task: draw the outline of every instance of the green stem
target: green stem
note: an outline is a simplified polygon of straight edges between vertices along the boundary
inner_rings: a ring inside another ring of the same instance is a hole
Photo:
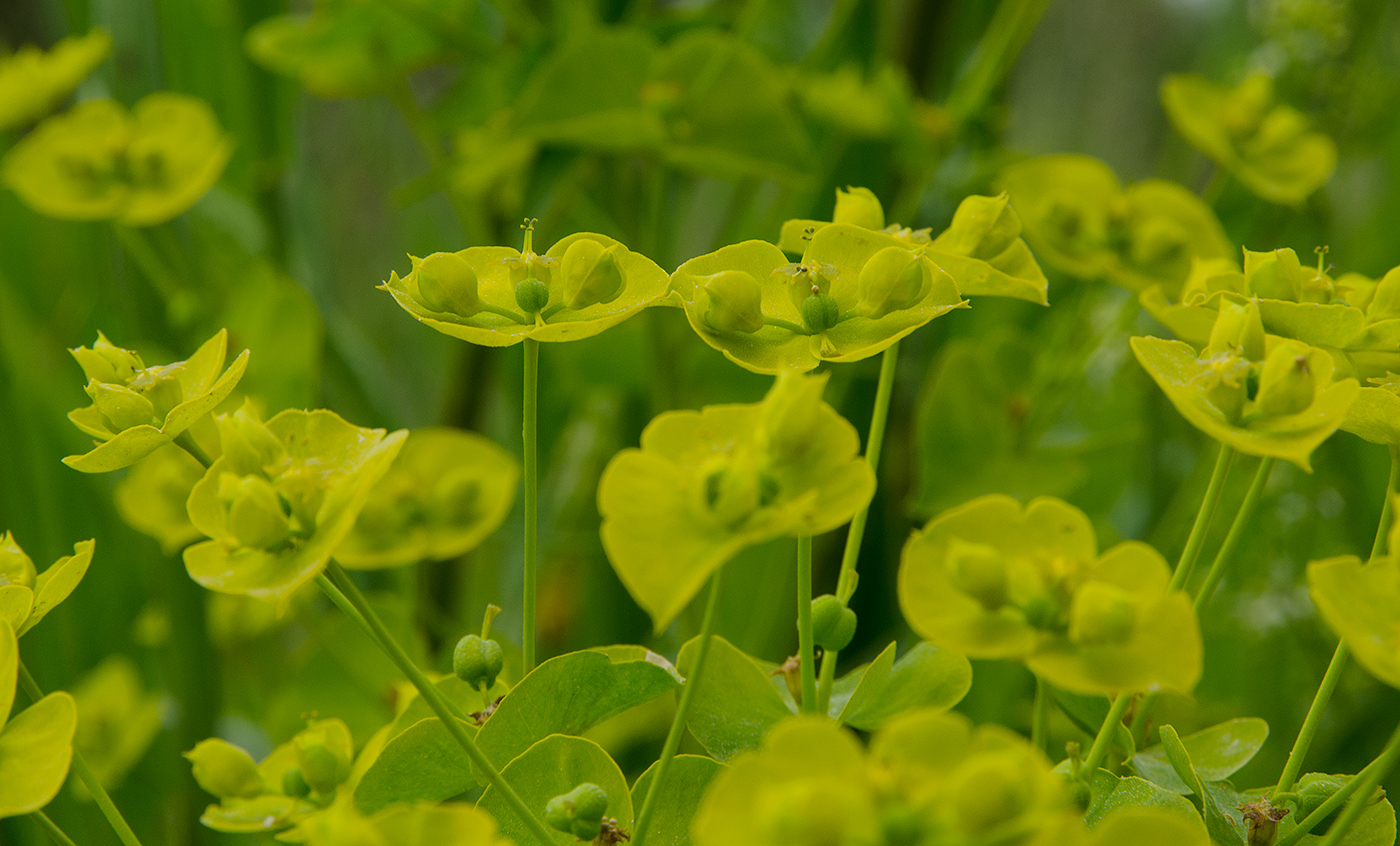
[[[532,326],[536,323],[534,319],[525,316],[508,308],[481,302],[480,307],[482,311],[508,318],[520,325]],[[543,317],[549,317],[548,311]]]
[[[763,321],[765,325],[781,328],[796,334],[805,335],[809,335],[813,334],[805,326],[780,318],[765,316]]]
[[[174,443],[183,449],[208,470],[214,460],[194,439],[190,431],[186,430],[174,439]]]
[[[88,789],[97,805],[124,846],[141,846],[141,843],[103,786],[95,773],[78,750],[74,747],[72,755],[71,769]],[[37,702],[44,698],[44,693],[21,660],[18,665],[20,684],[32,701]]]
[[[1302,767],[1304,759],[1320,725],[1323,715],[1338,684],[1349,657],[1349,649],[1345,641],[1339,641],[1334,653],[1305,718],[1273,793],[1274,797],[1291,790]],[[1389,531],[1394,519],[1393,495],[1400,485],[1400,447],[1391,446],[1391,468],[1382,508],[1369,558],[1373,559],[1385,553]]]
[[[1083,771],[1090,779],[1103,763],[1107,755],[1115,732],[1132,700],[1132,694],[1120,692],[1113,702],[1103,722],[1083,765]]]
[[[1049,701],[1050,699],[1048,685],[1041,677],[1036,676],[1036,684],[1032,718],[1031,737],[1032,745],[1038,750],[1044,752],[1048,741]]]
[[[1223,490],[1223,486],[1235,453],[1228,445],[1221,444],[1214,469],[1206,491],[1171,580],[1169,590],[1178,590],[1183,587],[1193,570]]]
[[[1370,764],[1298,823],[1294,829],[1280,839],[1275,846],[1293,846],[1350,798],[1361,784],[1361,779],[1369,775],[1379,764],[1379,760],[1374,760]]]
[[[112,228],[119,242],[128,255],[167,302],[178,294],[182,288],[177,276],[165,265],[158,252],[144,235],[136,229],[113,223]]]
[[[388,630],[349,575],[338,563],[333,560],[327,566],[328,579],[339,590],[327,593],[335,604],[340,604],[336,594],[353,608],[368,627],[378,645],[417,689],[420,695],[477,767],[484,772],[490,785],[500,791],[511,808],[542,844],[553,844],[553,838],[540,820],[525,804],[519,795],[493,764],[479,749],[464,729],[459,709],[455,708],[432,681],[425,675]]]
[[[1003,0],[998,7],[983,36],[977,45],[967,71],[956,80],[952,91],[943,106],[958,125],[980,112],[998,84],[1002,81],[1034,30],[1048,5],[1050,0]]]
[[[536,625],[537,551],[537,412],[539,344],[534,339],[526,338],[523,343],[524,355],[524,391],[523,395],[524,487],[524,584],[522,645],[524,658],[524,671],[527,675],[534,668],[536,660],[535,635]]]
[[[1268,480],[1276,459],[1269,457],[1263,457],[1260,462],[1256,474],[1223,542],[1195,598],[1195,608],[1198,616],[1205,604],[1213,595],[1256,507]]]
[[[29,814],[58,846],[76,846],[73,840],[55,823],[42,811],[36,811]]]
[[[818,705],[811,607],[812,603],[812,539],[810,535],[800,535],[797,539],[798,569],[797,599],[798,603],[799,661],[802,697],[800,707],[801,713],[818,713]]]
[[[643,846],[648,832],[648,825],[655,809],[661,785],[676,754],[685,731],[687,716],[693,694],[700,683],[712,643],[723,586],[725,568],[722,564],[711,578],[710,589],[701,626],[699,647],[695,663],[681,690],[676,713],[666,739],[661,756],[656,766],[656,771],[643,802],[634,828],[631,846]]]
[[[1352,781],[1356,785],[1353,796],[1343,813],[1332,825],[1320,846],[1338,846],[1348,831],[1369,805],[1369,801],[1376,788],[1395,766],[1400,757],[1400,726],[1397,726],[1386,746],[1370,767]]]
[[[891,401],[900,344],[897,340],[882,353],[881,366],[865,455],[873,473],[878,470]],[[857,564],[869,513],[869,503],[853,517],[848,531],[839,574],[836,595],[844,603],[848,603],[856,588],[857,580]],[[838,655],[837,651],[828,651],[823,654],[817,698],[820,713],[825,713],[829,706]]]

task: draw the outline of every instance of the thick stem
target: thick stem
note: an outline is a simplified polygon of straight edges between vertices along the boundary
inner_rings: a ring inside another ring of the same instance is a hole
[[[1050,698],[1048,684],[1040,677],[1036,675],[1035,692],[1032,719],[1031,738],[1032,745],[1038,750],[1044,752],[1048,741],[1049,703]]]
[[[1115,732],[1132,700],[1132,694],[1120,692],[1113,702],[1087,756],[1084,761],[1083,770],[1087,778],[1091,778],[1104,761],[1107,755]]]
[[[898,340],[883,352],[881,366],[865,455],[867,462],[874,473],[878,468],[889,413],[900,344]],[[836,594],[843,603],[848,603],[856,588],[856,569],[869,511],[868,505],[856,514],[849,527],[842,559]],[[828,651],[823,653],[817,697],[818,712],[825,713],[829,705],[838,655],[837,651]]]
[[[174,443],[183,449],[207,469],[212,465],[213,459],[195,440],[190,431],[186,430],[174,439]]]
[[[511,808],[542,844],[553,844],[553,839],[546,827],[467,734],[464,729],[460,713],[418,667],[392,635],[346,572],[338,563],[333,560],[328,565],[329,580],[339,590],[326,593],[339,606],[341,599],[350,604],[374,636],[375,641],[417,689],[420,695],[477,767],[484,772],[490,785],[500,791]]]
[[[811,607],[812,603],[812,538],[808,534],[797,537],[798,563],[798,584],[797,589],[799,648],[799,664],[802,696],[801,713],[816,713],[818,709]]]
[[[78,750],[74,747],[72,756],[71,769],[88,789],[100,810],[124,846],[142,846],[140,841],[120,812],[95,773]],[[44,693],[21,660],[18,666],[20,684],[32,701],[37,702],[44,698]]]
[[[57,846],[76,846],[73,840],[55,823],[42,811],[35,811],[30,815]]]
[[[1400,757],[1400,727],[1398,725],[1383,751],[1365,771],[1352,781],[1356,785],[1351,800],[1341,815],[1332,825],[1320,846],[1338,846],[1348,831],[1368,806],[1370,798],[1376,788],[1395,766]]]
[[[524,515],[524,582],[522,647],[524,655],[524,672],[528,674],[534,668],[536,660],[535,637],[536,625],[537,551],[537,413],[539,345],[537,341],[528,338],[523,341],[524,357],[523,429]]]
[[[711,578],[711,583],[700,632],[700,643],[695,663],[681,690],[676,713],[666,739],[661,756],[656,766],[656,771],[643,802],[634,828],[631,846],[643,846],[660,791],[660,787],[677,752],[685,731],[687,714],[694,691],[699,686],[711,647],[723,585],[725,570],[723,564]]]
[[[1223,487],[1235,450],[1221,443],[1213,472],[1187,540],[1177,564],[1169,589],[1178,590],[1184,586],[1194,567],[1209,528],[1211,520],[1223,491]]]
[[[1243,501],[1195,599],[1195,608],[1198,614],[1213,595],[1258,503],[1276,460],[1271,457],[1264,457],[1259,464],[1256,474]]]

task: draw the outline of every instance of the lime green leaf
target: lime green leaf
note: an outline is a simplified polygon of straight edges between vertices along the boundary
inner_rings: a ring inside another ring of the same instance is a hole
[[[726,767],[713,759],[696,755],[676,755],[655,799],[656,812],[649,823],[647,841],[662,846],[691,846],[690,834],[691,824],[706,791],[712,780]],[[637,780],[633,786],[631,796],[634,810],[639,813],[655,778],[659,764],[652,764]]]
[[[1368,807],[1353,824],[1346,834],[1338,842],[1337,846],[1393,846],[1396,841],[1396,811],[1388,798],[1380,798]],[[1299,842],[1300,846],[1320,846],[1326,839],[1324,834],[1309,833],[1303,836]],[[1286,835],[1296,827],[1297,820],[1288,815],[1281,824],[1279,830],[1281,836]]]
[[[1048,281],[1021,237],[1022,222],[1008,202],[1007,194],[996,197],[969,196],[961,202],[949,227],[926,248],[926,254],[953,277],[960,293],[966,296],[1001,296],[1047,304]]]
[[[440,805],[395,806],[375,815],[369,822],[384,838],[387,846],[510,846],[511,842],[498,836],[498,824],[489,814],[465,803],[449,803]],[[349,833],[355,837],[357,833],[353,827]]]
[[[1205,827],[1195,807],[1183,797],[1163,789],[1150,782],[1135,776],[1119,777],[1101,768],[1090,778],[1091,800],[1084,817],[1085,822],[1092,830],[1108,818],[1127,809],[1138,808],[1158,808],[1204,835]]]
[[[77,719],[76,707],[72,697],[64,692],[56,692],[45,697],[11,718],[0,732],[0,817],[29,813],[44,807],[57,793],[67,776],[72,754],[72,741]]]
[[[1260,718],[1236,718],[1179,738],[1201,779],[1207,782],[1222,781],[1247,764],[1262,747],[1269,734],[1268,724]],[[1138,753],[1132,760],[1132,765],[1137,774],[1170,791],[1184,795],[1190,790],[1172,769],[1162,746],[1154,746]]]
[[[304,799],[281,795],[270,794],[248,799],[227,798],[220,804],[207,806],[200,818],[202,824],[216,831],[231,833],[246,833],[275,832],[292,826],[299,819],[320,809]]]
[[[772,684],[773,666],[762,663],[739,650],[722,637],[713,636],[704,674],[693,693],[687,719],[687,728],[706,750],[719,761],[729,761],[741,752],[757,749],[769,728],[794,712]],[[677,660],[677,669],[685,676],[692,671],[699,647],[699,639],[695,638],[683,645]]]
[[[1356,556],[1342,556],[1309,563],[1307,572],[1310,594],[1322,617],[1350,648],[1357,661],[1376,678],[1393,687],[1400,687],[1400,563],[1393,558],[1378,558],[1364,565]]]
[[[94,29],[85,35],[65,37],[46,52],[29,45],[22,46],[15,52],[0,59],[0,131],[5,131],[40,117],[60,102],[107,57],[113,41],[104,30]]]
[[[1127,843],[1136,846],[1210,846],[1208,834],[1198,821],[1194,824],[1187,821],[1180,815],[1165,810],[1148,807],[1125,807],[1111,813],[1097,823],[1091,843],[1095,846],[1122,846]]]
[[[104,787],[113,789],[120,785],[130,770],[144,755],[162,728],[162,704],[160,695],[144,690],[136,664],[124,654],[107,657],[93,670],[82,678],[72,689],[79,719],[73,743],[91,767]],[[78,795],[87,795],[85,786]]]
[[[502,767],[548,734],[576,735],[619,713],[676,689],[680,685],[675,672],[661,660],[637,659],[610,656],[594,650],[585,650],[555,657],[539,665],[506,694],[479,733],[478,745],[487,758]]]
[[[503,768],[502,775],[512,786],[528,808],[542,810],[550,799],[569,792],[582,783],[594,783],[608,795],[608,803],[604,816],[616,820],[621,827],[630,832],[634,809],[624,776],[608,754],[597,744],[584,738],[553,734],[538,740]],[[495,787],[486,788],[477,806],[498,819],[502,833],[521,843],[535,842],[533,834]],[[563,832],[550,831],[556,844],[575,844],[578,840]]]
[[[1385,388],[1361,387],[1354,402],[1347,409],[1341,428],[1373,443],[1384,444],[1400,444],[1400,395]]]
[[[31,588],[18,584],[0,585],[0,621],[8,622],[12,629],[18,629],[28,617],[33,607],[34,594]]]
[[[32,609],[24,622],[16,632],[22,636],[35,626],[57,605],[66,599],[83,579],[91,562],[95,546],[95,539],[74,544],[74,554],[61,558],[37,577],[34,592]]]
[[[354,792],[355,805],[362,813],[371,814],[397,802],[438,802],[460,794],[477,785],[468,759],[457,741],[436,716],[417,721],[388,741],[361,778]],[[458,721],[469,736],[476,735],[477,728],[469,723]]]
[[[942,650],[930,643],[919,642],[896,661],[894,642],[881,652],[862,675],[858,684],[836,717],[837,721],[861,730],[875,730],[896,715],[915,708],[944,710],[950,708],[962,699],[971,687],[972,671],[967,659],[958,653]]]

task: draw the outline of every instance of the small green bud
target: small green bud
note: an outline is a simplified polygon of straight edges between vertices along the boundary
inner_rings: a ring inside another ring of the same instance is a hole
[[[537,314],[549,304],[550,292],[547,283],[537,279],[531,278],[523,280],[516,284],[515,291],[515,298],[518,305],[526,314]]]
[[[774,463],[793,464],[802,462],[810,449],[820,421],[819,410],[823,403],[822,397],[828,377],[801,375],[789,372],[780,375],[763,400],[760,425],[757,438],[760,448]]]
[[[120,432],[132,427],[157,423],[155,408],[150,400],[128,387],[121,385],[99,382],[95,380],[89,382],[85,389],[112,432]]]
[[[949,579],[956,588],[979,602],[987,611],[996,611],[1007,603],[1009,591],[1009,581],[1007,564],[1001,552],[993,546],[967,541],[955,537],[950,539],[945,556],[945,566]]]
[[[1255,410],[1265,416],[1279,416],[1293,414],[1306,410],[1314,402],[1315,384],[1306,349],[1296,345],[1286,344],[1278,347],[1268,356],[1260,373],[1258,390],[1255,400]]]
[[[571,834],[580,840],[588,841],[598,837],[609,800],[605,790],[593,783],[582,783],[568,793],[552,798],[547,804],[545,810],[545,820],[552,828]]]
[[[99,332],[98,337],[92,348],[82,347],[69,350],[89,379],[105,383],[122,384],[131,380],[137,372],[145,367],[140,357],[134,352],[117,347]]]
[[[1291,301],[1297,301],[1300,294],[1304,271],[1295,252],[1288,247],[1268,252],[1256,252],[1245,250],[1244,273],[1248,292],[1258,297]]]
[[[808,329],[815,333],[821,333],[836,325],[839,319],[839,305],[834,298],[826,294],[814,294],[802,302],[801,309],[801,315],[804,323]]]
[[[1247,381],[1251,363],[1241,356],[1230,351],[1213,356],[1208,362],[1210,370],[1209,379],[1205,392],[1206,399],[1220,411],[1227,421],[1233,424],[1240,420],[1247,395]]]
[[[494,685],[497,677],[503,669],[504,661],[502,648],[495,640],[485,639],[476,635],[467,635],[460,639],[453,652],[453,669],[456,676],[463,681],[476,688],[487,689]]]
[[[1136,609],[1130,595],[1122,589],[1104,582],[1090,581],[1079,588],[1073,599],[1070,615],[1069,637],[1074,643],[1084,646],[1106,646],[1123,644],[1131,637],[1136,626]]]
[[[939,247],[949,252],[981,259],[991,259],[1006,251],[1020,236],[1022,221],[1010,205],[1006,193],[995,197],[975,195],[969,196],[960,203],[947,231],[937,239]]]
[[[241,477],[226,473],[220,479],[219,496],[228,506],[228,529],[242,546],[258,549],[271,549],[284,543],[292,534],[292,525],[276,491],[266,479],[252,475]]]
[[[801,312],[808,298],[829,295],[832,280],[839,270],[834,266],[818,262],[791,264],[775,269],[773,275],[782,278],[787,288],[789,297],[794,306]]]
[[[283,793],[288,796],[300,798],[304,798],[310,794],[311,788],[303,776],[300,768],[294,766],[284,772],[282,782]]]
[[[722,529],[735,529],[760,507],[763,493],[761,476],[753,456],[742,453],[727,459],[716,459],[701,470],[699,489],[699,511]]]
[[[849,224],[873,230],[879,230],[885,227],[885,216],[882,205],[873,192],[866,188],[848,186],[846,190],[836,189],[836,195],[833,222]]]
[[[168,412],[184,400],[183,388],[174,375],[174,368],[184,368],[184,363],[156,368],[149,368],[131,381],[130,387],[139,391],[152,404],[154,411],[154,418],[158,423],[163,421]]]
[[[294,739],[300,773],[311,790],[319,794],[330,794],[350,776],[353,752],[349,735],[338,721],[324,721],[302,731]]]
[[[1289,812],[1287,808],[1274,806],[1267,796],[1239,806],[1248,834],[1248,846],[1274,846],[1279,836],[1279,823]]]
[[[220,798],[251,798],[264,793],[264,783],[256,765],[247,752],[220,739],[211,738],[199,742],[192,750],[184,753],[184,757],[192,763],[192,775],[203,790]]]
[[[1400,267],[1395,267],[1388,272],[1377,283],[1368,310],[1367,316],[1370,321],[1375,321],[1400,317]]]
[[[969,762],[951,787],[954,815],[963,833],[974,837],[985,833],[997,826],[1014,820],[1028,806],[1032,787],[1030,775],[1023,767],[1023,762],[1013,756],[992,754]]]
[[[878,319],[893,311],[903,310],[914,306],[925,296],[932,286],[932,270],[927,261],[915,252],[891,245],[875,253],[866,263],[859,274],[859,306],[871,319]]]
[[[480,310],[477,274],[470,264],[457,253],[438,252],[428,256],[418,263],[409,282],[410,290],[416,290],[419,301],[432,311],[453,313],[463,316],[470,316]]]
[[[625,283],[623,272],[617,260],[618,246],[605,247],[599,242],[586,238],[582,238],[569,245],[562,258],[561,269],[563,277],[563,301],[567,308],[578,310],[599,303],[610,303],[622,293]]]
[[[222,453],[228,465],[241,473],[252,473],[276,464],[286,453],[278,438],[252,413],[252,405],[246,403],[231,415],[221,415],[216,418]]]
[[[1265,357],[1265,334],[1256,302],[1252,300],[1243,305],[1228,301],[1223,303],[1213,326],[1208,344],[1204,351],[1208,355],[1231,353],[1252,361],[1262,361]]]
[[[19,546],[14,539],[12,533],[7,531],[4,535],[0,535],[0,587],[11,585],[21,585],[32,589],[36,581],[36,568],[32,560]]]
[[[763,328],[762,292],[758,281],[748,272],[736,270],[728,270],[706,277],[701,293],[704,298],[705,305],[701,312],[703,322],[716,332],[731,332],[754,333]]]
[[[811,603],[812,630],[815,644],[826,651],[839,651],[846,648],[853,638],[857,625],[857,615],[834,595],[827,594],[815,598]]]

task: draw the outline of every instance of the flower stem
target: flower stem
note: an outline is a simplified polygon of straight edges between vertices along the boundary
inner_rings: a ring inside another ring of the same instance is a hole
[[[537,560],[537,493],[538,489],[537,444],[537,413],[539,344],[533,339],[527,338],[523,341],[524,357],[523,428],[524,516],[524,582],[522,646],[525,674],[534,668],[536,661],[535,637],[536,625]]]
[[[1040,676],[1036,676],[1031,732],[1031,743],[1038,750],[1044,752],[1048,739],[1049,703],[1050,698],[1048,685]]]
[[[1132,700],[1132,693],[1120,693],[1114,700],[1103,722],[1083,765],[1083,770],[1090,779],[1106,758],[1114,734]]]
[[[1380,764],[1380,759],[1375,759],[1306,817],[1299,821],[1296,827],[1285,836],[1281,837],[1275,846],[1293,846],[1298,842],[1351,797],[1361,785],[1362,778],[1370,775]]]
[[[812,615],[812,539],[810,535],[800,535],[797,539],[798,563],[798,584],[797,588],[799,649],[799,663],[802,698],[800,709],[802,713],[817,713],[819,704],[817,697]]]
[[[1178,590],[1182,588],[1191,574],[1202,547],[1214,513],[1223,492],[1223,486],[1235,453],[1229,446],[1221,443],[1216,463],[1204,496],[1171,580],[1169,590]]]
[[[1223,576],[1227,565],[1256,507],[1277,459],[1270,457],[1264,457],[1259,464],[1256,474],[1242,503],[1195,599],[1195,607],[1198,616],[1205,603],[1209,601]]]
[[[363,594],[340,564],[333,560],[327,565],[328,580],[324,574],[318,577],[318,584],[325,588],[324,582],[329,581],[336,590],[325,592],[338,605],[346,601],[372,633],[381,650],[393,661],[415,687],[424,700],[475,765],[485,773],[490,784],[501,792],[512,809],[542,844],[552,844],[553,840],[547,829],[465,731],[460,712],[419,668],[382,622]]]
[[[78,750],[74,748],[72,752],[71,769],[88,789],[94,800],[121,842],[126,846],[142,846],[140,841],[115,804],[95,773]],[[44,698],[44,693],[21,660],[18,665],[20,684],[32,701],[36,703]]]
[[[682,687],[676,711],[651,783],[641,806],[634,829],[631,846],[643,846],[651,817],[654,812],[662,783],[677,752],[685,730],[688,711],[695,689],[699,686],[711,647],[723,585],[725,570],[723,564],[711,578],[710,589],[701,626],[700,642],[694,666]]]
[[[1331,660],[1310,706],[1274,791],[1274,797],[1291,790],[1302,767],[1303,761],[1319,727],[1327,706],[1336,688],[1349,657],[1349,648],[1345,641],[1339,641]],[[1400,484],[1400,447],[1391,446],[1391,469],[1370,557],[1374,559],[1385,552],[1390,528],[1394,519],[1393,496]]]
[[[195,440],[188,429],[174,439],[174,443],[183,449],[206,469],[212,466],[213,459]]]
[[[873,473],[878,469],[891,401],[900,343],[896,341],[882,353],[881,367],[865,455]],[[848,603],[855,590],[857,581],[856,569],[869,511],[869,504],[853,517],[848,531],[842,559],[836,594],[843,603]],[[825,713],[829,706],[838,655],[837,651],[827,651],[823,653],[817,697],[818,712]]]
[[[44,830],[57,846],[77,846],[72,839],[42,811],[35,811],[30,815]]]
[[[1354,778],[1348,787],[1355,785],[1352,798],[1340,817],[1335,821],[1319,846],[1338,846],[1348,831],[1369,805],[1369,800],[1378,785],[1390,772],[1400,760],[1400,726],[1397,726],[1386,746],[1372,764]]]
[[[114,223],[112,229],[123,249],[164,299],[168,302],[180,293],[182,287],[177,277],[169,268],[146,236],[137,229]]]

